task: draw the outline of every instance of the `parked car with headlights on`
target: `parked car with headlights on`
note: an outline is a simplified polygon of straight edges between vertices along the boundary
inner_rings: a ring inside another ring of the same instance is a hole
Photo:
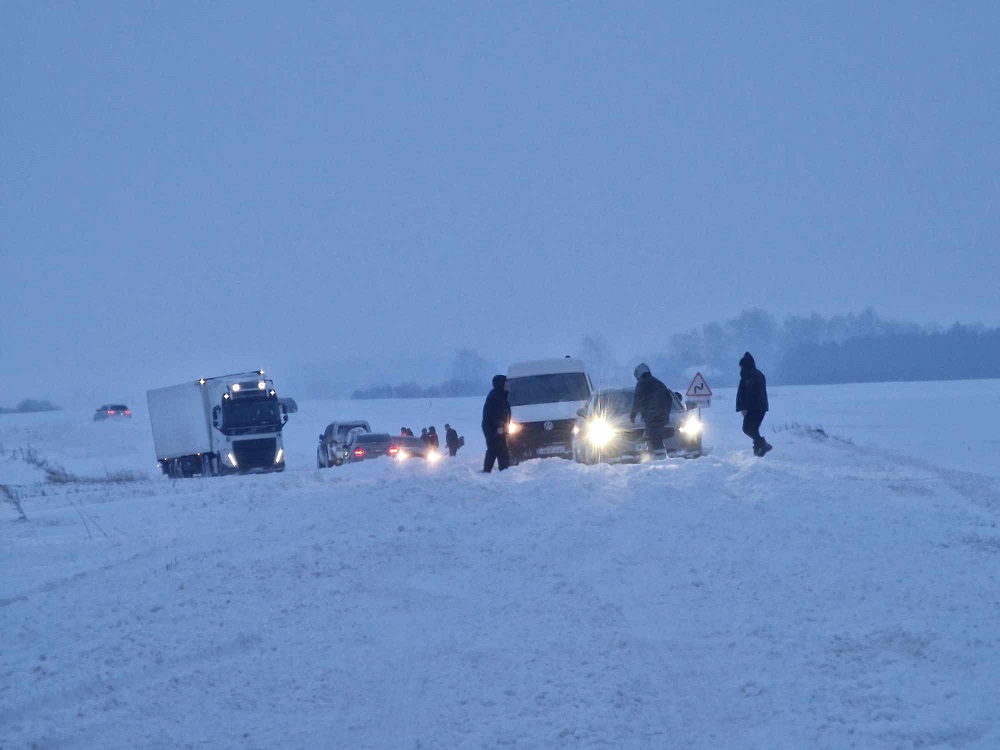
[[[394,439],[398,452],[396,456],[397,460],[404,460],[412,458],[420,458],[435,462],[441,458],[441,453],[425,442],[420,437],[410,436],[397,436]]]
[[[645,426],[639,417],[634,424],[629,420],[635,391],[630,388],[598,390],[579,411],[573,437],[573,454],[576,461],[589,464],[602,462],[615,463],[637,463],[653,458],[645,437]],[[672,392],[673,402],[669,421],[664,431],[664,445],[670,456],[695,457],[702,455],[702,426],[697,410],[687,410],[679,393]]]

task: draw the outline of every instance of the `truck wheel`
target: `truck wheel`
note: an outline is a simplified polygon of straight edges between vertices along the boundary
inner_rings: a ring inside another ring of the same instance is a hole
[[[319,469],[327,468],[328,467],[324,459],[320,450],[317,450],[317,465]]]

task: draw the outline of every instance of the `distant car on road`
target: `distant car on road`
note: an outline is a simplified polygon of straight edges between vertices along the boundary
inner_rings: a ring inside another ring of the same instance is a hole
[[[327,468],[331,466],[340,466],[347,458],[346,447],[353,434],[360,433],[371,433],[371,428],[368,422],[363,420],[349,420],[330,423],[319,437],[319,444],[317,450],[317,467],[322,468]]]
[[[634,424],[629,420],[635,389],[607,389],[595,392],[579,412],[573,436],[573,455],[577,462],[590,464],[602,462],[613,463],[639,462],[651,459],[645,436],[645,426],[639,416]],[[664,444],[668,454],[687,457],[699,456],[702,452],[702,426],[696,411],[687,411],[679,393],[672,391],[673,401],[669,422],[664,430]]]
[[[400,450],[397,444],[398,437],[383,433],[367,433],[359,432],[354,434],[347,444],[346,449],[348,463],[356,463],[383,457],[396,458]]]
[[[95,412],[93,419],[94,422],[100,421],[120,419],[131,419],[131,412],[128,406],[123,404],[106,404],[99,407]]]

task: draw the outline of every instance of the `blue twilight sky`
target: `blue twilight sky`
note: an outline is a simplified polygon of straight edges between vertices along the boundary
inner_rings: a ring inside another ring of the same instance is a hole
[[[899,3],[209,2],[8,2],[0,6],[0,368],[7,397],[53,396],[71,380],[87,399],[262,365],[294,382],[297,368],[320,365],[347,384],[354,372],[414,368],[468,345],[496,362],[574,350],[584,334],[603,334],[622,355],[655,351],[671,333],[760,306],[777,315],[875,310],[888,318],[1000,325],[1000,44],[1000,5],[993,3]]]

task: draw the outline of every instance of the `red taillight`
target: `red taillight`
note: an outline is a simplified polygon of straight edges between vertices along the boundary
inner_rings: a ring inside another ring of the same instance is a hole
[[[131,414],[130,410],[126,410],[123,412],[127,415],[129,415]]]
[[[365,450],[359,447],[354,450],[354,455],[358,457],[363,457],[365,454]]]
[[[115,413],[115,411],[113,410],[109,410],[107,413],[110,415],[114,415]]]
[[[396,446],[391,446],[388,450],[389,455],[394,456],[398,454],[399,450],[400,449]]]

